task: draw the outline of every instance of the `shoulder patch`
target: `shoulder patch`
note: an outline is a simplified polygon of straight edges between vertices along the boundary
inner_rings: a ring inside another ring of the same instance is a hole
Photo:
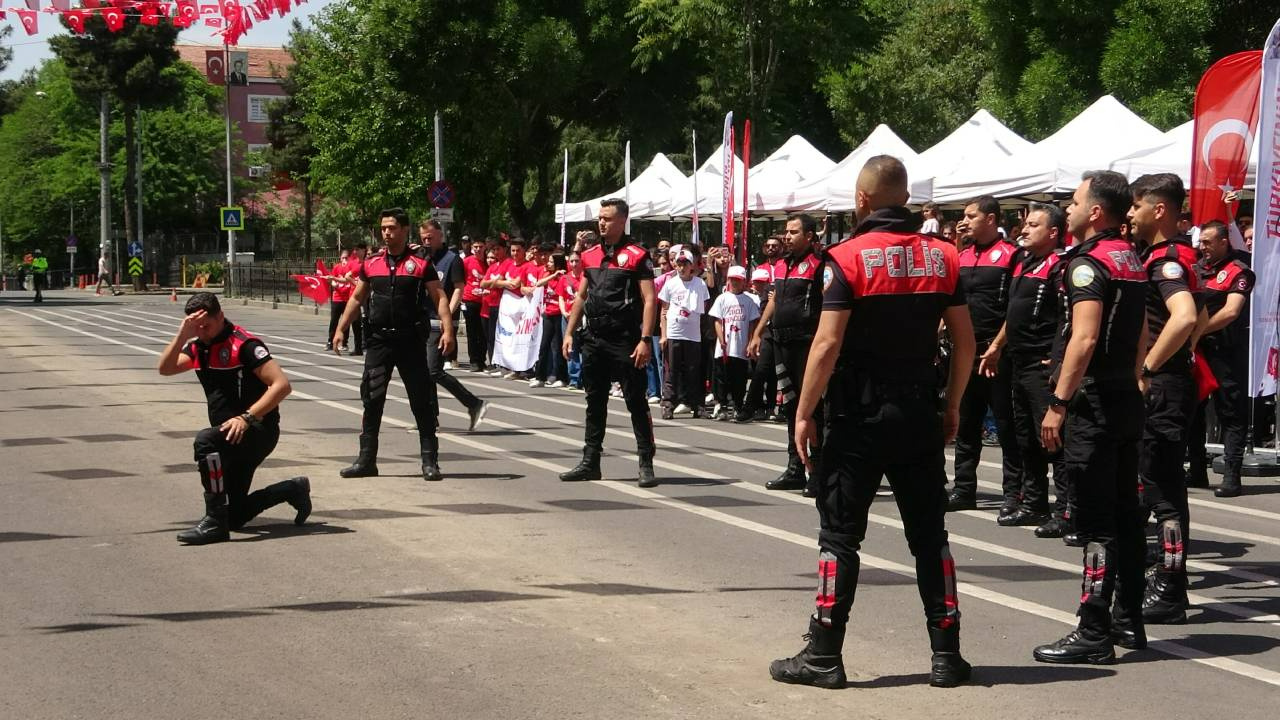
[[[617,266],[624,266],[627,262],[629,258],[628,254],[626,252],[622,252],[617,255]]]
[[[1222,270],[1217,274],[1216,278],[1216,282],[1220,284],[1225,282],[1228,278],[1228,274],[1226,270]]]
[[[412,260],[408,260],[405,265],[406,272],[412,274],[416,270],[417,264]]]
[[[798,267],[798,272],[803,273],[807,272],[809,268],[809,263],[807,260],[800,263]]]
[[[831,285],[834,279],[834,275],[832,267],[828,265],[824,267],[823,278],[823,290],[826,291]]]
[[[258,345],[254,351],[254,357],[258,360],[263,360],[269,357],[269,352],[266,347],[262,345]]]
[[[1241,275],[1238,279],[1236,285],[1236,289],[1243,291],[1249,289],[1249,283],[1247,277]]]
[[[1161,273],[1164,278],[1172,280],[1182,278],[1184,275],[1184,271],[1180,263],[1176,262],[1165,262],[1162,266]]]
[[[992,250],[989,257],[992,262],[998,262],[1002,256],[1003,252],[1001,249],[997,248]]]
[[[1071,281],[1074,286],[1079,288],[1086,287],[1092,283],[1096,276],[1093,268],[1088,264],[1081,264],[1074,269],[1071,275]]]

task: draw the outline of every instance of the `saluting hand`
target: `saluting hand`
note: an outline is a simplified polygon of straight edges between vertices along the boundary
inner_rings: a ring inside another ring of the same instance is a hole
[[[184,317],[180,325],[179,334],[184,340],[188,340],[197,336],[202,328],[207,317],[206,311],[202,309]]]

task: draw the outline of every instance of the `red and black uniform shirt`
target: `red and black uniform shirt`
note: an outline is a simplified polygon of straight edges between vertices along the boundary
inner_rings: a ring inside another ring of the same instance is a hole
[[[643,320],[644,302],[639,289],[641,280],[652,280],[655,275],[648,252],[625,237],[615,247],[609,247],[601,243],[581,253],[581,263],[584,270],[583,280],[588,286],[583,311],[592,334],[603,334],[610,337],[639,337]]]
[[[810,337],[815,333],[823,304],[823,284],[825,259],[820,248],[813,244],[807,252],[797,256],[789,255],[785,258],[782,270],[776,274],[773,288],[775,305],[770,323],[775,338],[781,338],[789,332],[797,337]]]
[[[370,287],[367,315],[367,324],[371,332],[376,332],[379,328],[410,329],[429,317],[429,288],[432,283],[438,283],[436,271],[424,249],[407,249],[398,257],[391,256],[384,250],[368,258],[363,265],[360,276]]]
[[[1072,332],[1072,310],[1075,304],[1084,301],[1102,302],[1101,324],[1098,341],[1084,377],[1098,381],[1125,381],[1136,386],[1137,353],[1145,314],[1147,273],[1131,243],[1121,238],[1117,230],[1107,230],[1068,250],[1063,257],[1059,294],[1062,305],[1061,329],[1055,340],[1053,355],[1053,377],[1057,378]]]
[[[1049,357],[1057,331],[1059,305],[1057,272],[1062,257],[1055,251],[1040,259],[1025,250],[1019,250],[1020,258],[1013,270],[1010,282],[1006,321],[1007,352],[1022,356]]]
[[[477,292],[481,290],[479,283],[484,278],[486,267],[481,258],[475,255],[469,255],[463,261],[464,278],[462,302],[479,302],[483,296]]]
[[[1189,238],[1180,237],[1150,246],[1141,254],[1149,281],[1146,301],[1149,342],[1153,344],[1170,319],[1167,301],[1180,292],[1190,292],[1198,311],[1203,302],[1198,274],[1195,270],[1199,253],[1190,245]],[[1164,368],[1172,370],[1189,368],[1191,360],[1190,337],[1167,361]]]
[[[972,244],[959,253],[960,275],[971,316],[975,338],[979,344],[990,343],[998,334],[1006,316],[1010,281],[1017,254],[1018,247],[1001,238],[983,247]]]
[[[224,330],[207,345],[197,340],[190,341],[181,351],[188,356],[207,397],[209,421],[213,427],[248,411],[265,393],[267,386],[254,374],[255,370],[273,358],[263,342],[250,334],[242,328],[227,321]],[[274,409],[263,418],[263,422],[279,423],[279,409]]]
[[[851,238],[828,249],[824,275],[823,310],[852,310],[837,366],[842,371],[858,372],[880,381],[932,384],[937,383],[938,326],[946,308],[965,304],[957,252],[950,242],[916,232],[920,224],[906,208],[887,208],[875,212],[862,221]]]
[[[1225,328],[1204,336],[1200,344],[1212,352],[1243,351],[1248,347],[1249,311],[1249,297],[1255,284],[1255,275],[1249,266],[1248,255],[1232,249],[1223,260],[1214,264],[1202,263],[1199,269],[1202,282],[1205,307],[1211,317],[1224,307],[1230,294],[1239,293],[1245,297],[1245,305],[1240,315]]]

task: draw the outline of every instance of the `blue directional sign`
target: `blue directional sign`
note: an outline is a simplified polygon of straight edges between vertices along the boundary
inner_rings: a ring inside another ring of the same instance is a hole
[[[221,229],[225,231],[242,231],[245,229],[243,208],[239,206],[220,207],[221,225]]]
[[[142,257],[143,253],[143,247],[141,243],[137,241],[132,241],[128,247],[128,253],[130,257]]]

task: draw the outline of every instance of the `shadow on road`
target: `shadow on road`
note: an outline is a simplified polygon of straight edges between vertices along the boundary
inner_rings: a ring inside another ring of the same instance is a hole
[[[1095,680],[1116,675],[1115,670],[1093,667],[1057,666],[1036,664],[1023,666],[974,666],[972,679],[967,685],[990,687],[1001,685],[1036,685],[1059,682],[1077,682]],[[903,675],[888,675],[866,681],[850,680],[845,687],[862,689],[885,688],[895,688],[928,685],[930,675],[926,673]]]

